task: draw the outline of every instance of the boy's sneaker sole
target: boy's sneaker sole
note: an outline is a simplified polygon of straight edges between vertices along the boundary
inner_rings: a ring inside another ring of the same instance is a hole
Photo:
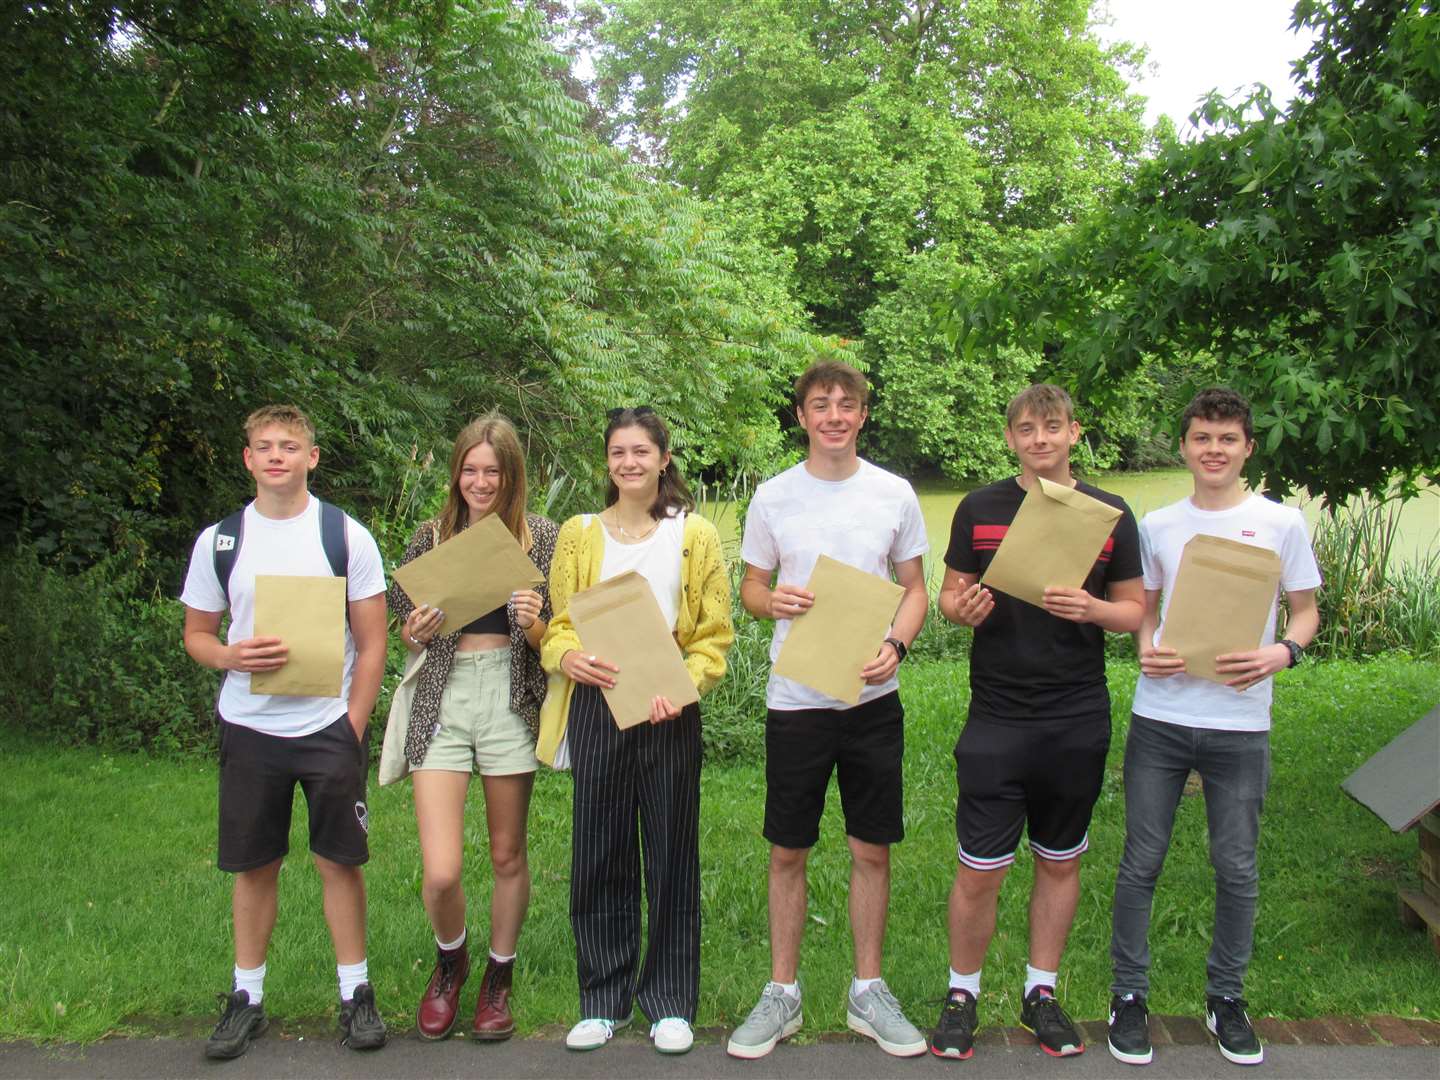
[[[1262,1046],[1252,1053],[1238,1053],[1226,1048],[1219,1038],[1214,1014],[1207,1009],[1206,1020],[1207,1029],[1216,1039],[1216,1045],[1222,1055],[1230,1062],[1241,1065],[1257,1065],[1263,1062],[1264,1054]]]
[[[904,1044],[891,1042],[881,1037],[866,1019],[847,1011],[847,1024],[850,1030],[875,1041],[880,1048],[890,1055],[900,1057],[912,1057],[924,1054],[928,1047],[923,1037],[917,1042]]]
[[[268,1017],[262,1017],[259,1022],[252,1026],[241,1041],[228,1045],[207,1043],[204,1054],[206,1058],[217,1060],[228,1060],[240,1057],[247,1052],[251,1044],[268,1030]]]
[[[1130,1065],[1143,1065],[1150,1064],[1153,1059],[1153,1048],[1142,1053],[1125,1052],[1117,1049],[1115,1045],[1107,1040],[1107,1044],[1110,1054],[1119,1062]]]
[[[763,1043],[752,1045],[737,1044],[732,1040],[727,1043],[726,1051],[729,1056],[747,1060],[753,1060],[761,1058],[772,1052],[778,1042],[790,1037],[800,1030],[803,1023],[803,1014],[797,1013],[794,1018],[784,1023],[779,1033],[773,1038]]]

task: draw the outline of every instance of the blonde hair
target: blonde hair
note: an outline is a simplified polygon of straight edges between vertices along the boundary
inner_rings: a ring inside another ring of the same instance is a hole
[[[247,418],[244,424],[244,431],[247,444],[256,433],[271,425],[278,425],[297,433],[303,433],[313,445],[316,439],[316,430],[311,420],[298,407],[288,404],[270,404],[254,410]]]
[[[500,470],[500,487],[493,511],[527,552],[532,547],[532,538],[526,517],[527,493],[524,453],[516,430],[509,420],[496,411],[469,422],[456,437],[450,460],[450,482],[445,503],[439,516],[439,538],[441,542],[455,536],[464,526],[468,518],[468,508],[460,489],[461,470],[468,454],[478,445],[489,445],[495,453]]]
[[[1073,402],[1066,390],[1053,384],[1039,383],[1031,385],[1014,396],[1007,407],[1006,426],[1012,428],[1028,412],[1037,420],[1059,417],[1068,423],[1074,420]]]

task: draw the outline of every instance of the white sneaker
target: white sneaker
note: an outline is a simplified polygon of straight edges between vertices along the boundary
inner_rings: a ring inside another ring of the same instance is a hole
[[[685,1019],[678,1017],[665,1017],[653,1024],[650,1030],[650,1036],[657,1052],[669,1054],[684,1054],[692,1048],[694,1039],[691,1025]]]
[[[566,1036],[566,1047],[572,1050],[591,1050],[603,1046],[612,1038],[615,1031],[627,1024],[628,1020],[616,1022],[608,1019],[594,1018],[586,1018],[575,1024]]]

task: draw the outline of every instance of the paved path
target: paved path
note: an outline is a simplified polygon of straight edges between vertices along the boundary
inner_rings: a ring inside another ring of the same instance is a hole
[[[866,1040],[832,1035],[807,1045],[782,1044],[769,1058],[744,1063],[724,1055],[721,1032],[704,1032],[692,1053],[677,1058],[658,1055],[639,1032],[624,1032],[602,1050],[581,1054],[566,1051],[559,1036],[477,1045],[458,1037],[439,1044],[424,1043],[406,1033],[379,1052],[359,1054],[346,1050],[326,1035],[271,1031],[235,1062],[209,1062],[202,1057],[203,1038],[110,1039],[89,1046],[38,1047],[26,1044],[0,1044],[0,1078],[112,1078],[199,1077],[230,1080],[257,1078],[340,1078],[397,1077],[433,1080],[448,1077],[582,1078],[724,1078],[806,1080],[916,1078],[1074,1080],[1173,1080],[1177,1078],[1314,1078],[1318,1080],[1437,1080],[1440,1076],[1440,1024],[1378,1016],[1359,1021],[1330,1019],[1295,1022],[1260,1021],[1268,1036],[1265,1063],[1249,1070],[1225,1062],[1197,1020],[1179,1017],[1151,1017],[1157,1059],[1145,1069],[1121,1065],[1107,1054],[1101,1023],[1084,1024],[1091,1047],[1081,1056],[1059,1061],[1047,1057],[1017,1028],[983,1028],[974,1058],[967,1062],[889,1058]]]

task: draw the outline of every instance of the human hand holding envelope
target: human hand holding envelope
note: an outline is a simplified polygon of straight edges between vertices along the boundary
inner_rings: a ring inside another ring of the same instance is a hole
[[[905,590],[896,583],[821,554],[805,588],[814,594],[814,601],[808,612],[793,620],[773,669],[775,674],[788,678],[845,703],[858,704],[863,685],[860,671],[874,658],[895,616]]]
[[[1197,534],[1186,543],[1166,610],[1159,646],[1173,648],[1185,662],[1185,673],[1222,684],[1234,677],[1216,671],[1216,657],[1228,653],[1250,651],[1258,648],[1277,593],[1281,571],[1280,556],[1272,550],[1219,537]]]
[[[613,687],[600,687],[618,727],[623,730],[648,721],[652,698],[663,697],[678,709],[699,701],[698,692],[647,580],[635,571],[628,571],[570,596],[568,612],[585,651],[615,665],[619,670]]]
[[[490,514],[445,542],[394,571],[392,576],[417,607],[425,603],[444,612],[444,619],[434,633],[437,637],[454,631],[507,602],[513,592],[543,583],[544,578],[497,515]]]
[[[1037,477],[982,577],[982,584],[1044,609],[1044,590],[1048,587],[1081,588],[1123,512],[1076,489]]]
[[[286,664],[272,671],[251,673],[250,690],[255,694],[338,697],[342,689],[345,644],[346,578],[335,576],[256,575],[255,584],[253,637],[279,637],[289,649]]]

